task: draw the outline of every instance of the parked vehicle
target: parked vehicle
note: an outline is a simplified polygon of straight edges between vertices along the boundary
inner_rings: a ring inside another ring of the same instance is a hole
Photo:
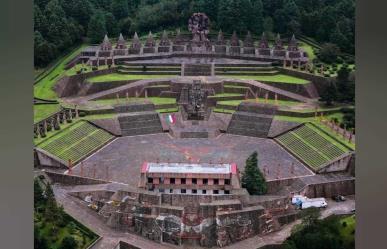
[[[308,199],[306,196],[298,195],[294,195],[292,198],[292,204],[297,204],[295,205],[299,204],[299,203],[304,201]]]
[[[312,207],[320,208],[324,208],[327,207],[327,203],[325,199],[326,198],[311,198],[313,199],[308,199],[302,202],[301,205],[301,209],[304,209]]]
[[[346,198],[344,196],[340,195],[336,195],[331,198],[337,202],[341,202],[346,200]]]

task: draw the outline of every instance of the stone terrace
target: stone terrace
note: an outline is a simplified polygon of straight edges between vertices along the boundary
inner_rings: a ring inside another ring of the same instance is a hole
[[[83,161],[83,174],[87,176],[93,176],[94,173],[96,178],[107,179],[118,182],[128,183],[132,186],[137,186],[139,179],[141,166],[144,161],[153,162],[210,162],[217,163],[222,162],[227,163],[236,162],[240,170],[244,169],[245,160],[253,151],[257,150],[259,155],[259,166],[262,170],[266,165],[269,170],[266,176],[268,180],[274,180],[278,175],[279,170],[280,179],[304,176],[313,174],[308,168],[287,152],[272,139],[255,138],[225,134],[215,139],[173,139],[167,134],[156,134],[152,135],[128,137],[118,138]],[[73,174],[80,174],[80,168],[79,164],[73,168]]]

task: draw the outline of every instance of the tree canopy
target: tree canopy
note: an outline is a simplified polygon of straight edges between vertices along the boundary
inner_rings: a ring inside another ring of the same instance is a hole
[[[244,171],[242,174],[242,187],[247,189],[248,193],[254,195],[261,195],[266,194],[267,190],[267,184],[265,179],[263,175],[258,166],[258,156],[257,152],[255,152],[249,156],[246,160],[246,163]]]

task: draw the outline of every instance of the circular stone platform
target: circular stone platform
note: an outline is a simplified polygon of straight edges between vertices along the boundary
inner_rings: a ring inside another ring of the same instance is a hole
[[[257,149],[258,155],[259,166],[262,170],[266,165],[269,171],[266,176],[267,180],[276,180],[278,176],[282,179],[305,176],[314,174],[309,169],[285,150],[272,139],[257,138],[224,134],[215,139],[202,139],[198,138],[186,139],[174,139],[168,134],[160,134],[126,137],[119,137],[83,161],[82,171],[84,176],[92,177],[94,173],[95,178],[106,179],[106,176],[112,181],[130,184],[132,186],[137,186],[140,175],[140,168],[145,161],[152,162],[191,162],[236,163],[241,171],[243,171],[246,158]],[[73,174],[80,174],[80,163],[73,168]]]

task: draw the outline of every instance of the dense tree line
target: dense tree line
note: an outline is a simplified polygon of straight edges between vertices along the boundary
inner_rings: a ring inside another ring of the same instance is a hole
[[[314,208],[311,208],[304,211],[306,213],[301,226],[296,227],[292,232],[291,236],[286,240],[281,248],[286,249],[324,249],[328,248],[333,249],[355,249],[354,231],[350,240],[344,240],[340,232],[340,228],[341,226],[345,227],[346,225],[340,223],[340,218],[336,216],[332,216],[323,220],[319,219],[320,214],[318,210]]]
[[[306,35],[313,38],[322,43],[335,43],[343,52],[354,53],[355,5],[355,0],[216,0],[36,0],[34,8],[35,54],[35,66],[45,66],[69,47],[80,42],[82,38],[88,37],[93,44],[101,41],[104,33],[108,33],[111,37],[116,37],[120,32],[127,36],[131,35],[136,31],[141,33],[169,28],[185,27],[189,16],[194,12],[205,12],[211,20],[213,30],[221,29],[226,32],[231,33],[234,29],[242,35],[248,30],[255,34],[259,34],[264,31],[289,35],[293,33]]]

